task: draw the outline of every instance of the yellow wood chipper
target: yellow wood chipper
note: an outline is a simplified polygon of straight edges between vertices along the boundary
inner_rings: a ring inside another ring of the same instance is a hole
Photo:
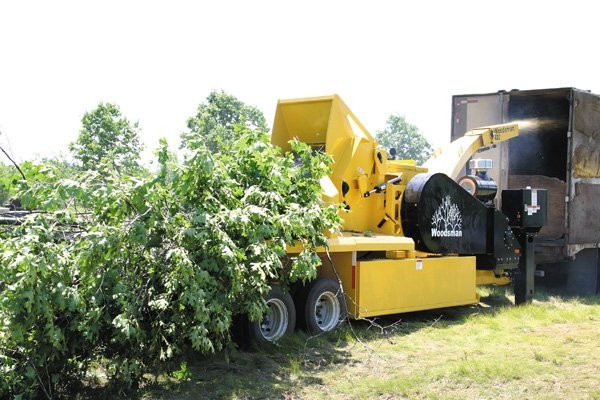
[[[505,193],[503,204],[510,211],[507,216],[494,206],[497,185],[485,174],[489,160],[472,160],[476,174],[452,179],[476,151],[517,136],[518,124],[498,125],[475,129],[436,153],[421,167],[411,160],[392,160],[387,149],[383,148],[337,95],[330,96],[278,101],[271,142],[285,151],[290,151],[290,140],[298,139],[317,151],[324,151],[333,158],[330,175],[322,180],[323,202],[342,205],[342,232],[330,234],[327,245],[320,253],[323,263],[315,280],[286,294],[276,284],[266,300],[269,310],[262,320],[250,325],[250,332],[256,338],[273,341],[294,330],[297,322],[315,333],[333,329],[348,316],[355,319],[478,303],[476,284],[508,284],[515,280],[516,302],[528,301],[533,293],[532,269],[527,267],[529,242],[544,222],[546,191],[530,188]],[[302,244],[287,249],[290,255],[302,251]]]

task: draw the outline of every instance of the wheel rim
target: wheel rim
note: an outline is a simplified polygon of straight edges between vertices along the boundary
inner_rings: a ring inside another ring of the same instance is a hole
[[[286,333],[288,325],[288,312],[284,302],[279,299],[270,299],[266,302],[269,309],[267,313],[264,315],[260,325],[260,330],[263,337],[268,341],[275,341],[281,338]]]
[[[328,331],[334,329],[339,324],[341,310],[340,303],[337,295],[329,291],[322,293],[315,303],[314,313],[315,317],[315,321],[322,331]]]

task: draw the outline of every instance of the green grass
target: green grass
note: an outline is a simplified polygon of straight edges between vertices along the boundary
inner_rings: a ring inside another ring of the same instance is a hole
[[[600,297],[581,299],[567,299],[539,294],[531,305],[512,307],[512,300],[503,289],[493,291],[482,291],[482,305],[400,315],[378,319],[373,324],[367,321],[357,321],[334,332],[315,338],[301,332],[286,339],[276,346],[263,346],[246,350],[232,350],[209,357],[189,355],[173,364],[172,370],[180,374],[166,373],[148,376],[152,380],[141,389],[140,397],[146,399],[407,399],[567,399],[600,399]],[[185,371],[181,371],[182,362],[186,363]]]

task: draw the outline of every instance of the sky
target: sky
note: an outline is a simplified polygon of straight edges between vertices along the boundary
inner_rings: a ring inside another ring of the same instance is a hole
[[[555,1],[516,0],[492,1],[358,1],[350,0],[256,1],[228,0],[210,1],[94,0],[82,1],[0,0],[0,145],[17,160],[68,155],[68,144],[77,138],[83,114],[105,101],[119,105],[124,116],[138,124],[148,160],[161,137],[167,138],[172,148],[177,148],[180,134],[186,127],[186,122],[212,90],[223,90],[262,110],[271,125],[278,99],[339,94],[371,133],[384,128],[389,115],[400,114],[417,127],[436,148],[449,141],[451,96],[455,94],[488,93],[500,90],[574,87],[600,93],[599,15],[594,2],[585,0]]]

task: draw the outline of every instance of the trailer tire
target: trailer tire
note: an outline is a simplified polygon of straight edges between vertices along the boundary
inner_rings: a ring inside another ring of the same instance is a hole
[[[293,333],[295,329],[296,321],[296,312],[293,300],[289,293],[285,293],[278,285],[273,285],[265,300],[268,310],[260,321],[249,321],[249,334],[252,339],[259,342],[276,342],[285,335]]]
[[[339,283],[329,278],[319,278],[306,287],[306,296],[304,304],[304,320],[307,331],[311,333],[316,334],[336,329],[347,317],[347,309],[344,295],[340,287]]]

